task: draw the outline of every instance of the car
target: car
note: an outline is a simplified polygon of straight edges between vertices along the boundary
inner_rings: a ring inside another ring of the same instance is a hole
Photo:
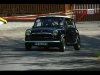
[[[64,53],[66,46],[73,46],[75,50],[80,50],[81,46],[80,41],[80,37],[78,29],[76,27],[75,22],[73,18],[67,16],[55,15],[48,15],[46,16],[41,16],[37,17],[34,23],[34,24],[31,29],[27,29],[25,33],[25,47],[27,51],[28,49],[28,51],[32,49],[32,46],[44,47],[44,49],[48,50],[50,46],[51,47],[58,47],[62,53],[63,51]]]

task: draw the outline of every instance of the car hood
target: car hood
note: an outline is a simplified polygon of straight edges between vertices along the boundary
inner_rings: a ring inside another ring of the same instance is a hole
[[[62,27],[36,27],[38,28],[34,28],[32,29],[32,33],[38,33],[45,32],[52,33],[54,29],[55,30],[62,30]]]

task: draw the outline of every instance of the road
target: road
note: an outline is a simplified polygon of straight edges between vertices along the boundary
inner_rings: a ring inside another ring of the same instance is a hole
[[[58,48],[54,47],[52,47],[48,50],[44,50],[44,48],[40,47],[41,48],[36,47],[32,47],[32,51],[27,51],[25,50],[24,41],[25,30],[31,27],[31,25],[24,27],[24,24],[23,27],[20,26],[16,28],[4,29],[0,31],[0,71],[38,71],[58,71],[100,71],[100,61],[98,57],[97,56],[97,52],[100,51],[100,24],[77,24],[77,27],[80,33],[81,39],[81,50],[79,51],[75,51],[73,46],[66,46],[66,48],[65,52],[60,52]],[[13,23],[9,22],[8,25],[12,24]],[[21,24],[20,21],[19,23]]]

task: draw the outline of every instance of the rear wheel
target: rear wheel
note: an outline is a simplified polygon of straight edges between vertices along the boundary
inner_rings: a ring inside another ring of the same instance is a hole
[[[65,43],[65,39],[63,38],[60,44],[60,48],[59,46],[61,52],[64,52],[65,50],[66,44]]]
[[[27,51],[31,51],[32,45],[28,43],[25,43],[25,47]]]
[[[81,48],[80,43],[80,39],[78,37],[77,42],[74,46],[75,51],[76,50],[80,50],[80,46]]]

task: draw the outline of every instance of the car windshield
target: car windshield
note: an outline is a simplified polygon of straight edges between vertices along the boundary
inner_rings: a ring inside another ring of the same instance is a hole
[[[63,24],[63,18],[59,17],[44,17],[40,18],[37,18],[35,22],[34,27],[42,27],[55,26],[62,26]]]

